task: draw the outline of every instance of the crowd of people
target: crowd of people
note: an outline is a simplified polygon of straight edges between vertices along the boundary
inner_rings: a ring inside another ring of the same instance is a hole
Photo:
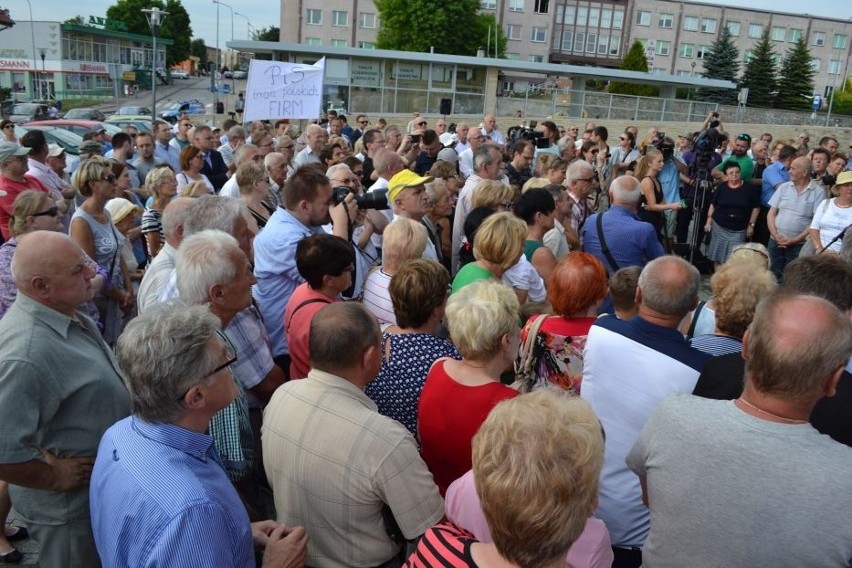
[[[87,133],[79,162],[67,168],[64,152],[37,130],[0,142],[0,493],[0,565],[23,561],[13,542],[32,537],[42,566],[437,567],[848,566],[852,555],[852,449],[852,161],[828,135],[813,149],[807,139],[774,141],[772,135],[727,134],[712,113],[698,130],[673,138],[627,125],[613,146],[603,125],[518,124],[502,132],[492,114],[472,125],[415,115],[406,126],[330,113],[301,130],[287,119],[212,127],[181,116],[174,126],[155,120],[151,132]],[[699,266],[712,272],[710,297],[701,299]],[[19,525],[5,525],[13,506]]]

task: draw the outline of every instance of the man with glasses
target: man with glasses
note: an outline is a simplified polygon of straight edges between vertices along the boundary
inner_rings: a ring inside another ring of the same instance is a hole
[[[202,151],[203,163],[201,173],[207,176],[217,192],[221,189],[228,180],[229,176],[229,170],[223,159],[221,154],[213,148],[218,140],[209,126],[202,125],[195,128],[193,139],[193,145]]]
[[[95,323],[79,307],[93,298],[92,280],[96,273],[82,249],[64,233],[45,231],[30,232],[18,241],[12,266],[18,296],[0,322],[0,463],[0,480],[7,481],[15,507],[38,546],[41,566],[99,566],[89,509],[89,481],[101,437],[110,426],[128,415],[131,405],[121,371]],[[102,455],[112,460],[112,453]]]
[[[568,166],[566,174],[566,180],[568,199],[570,203],[570,211],[563,224],[565,231],[565,237],[572,251],[579,250],[582,243],[580,238],[584,225],[593,212],[593,204],[590,198],[597,184],[597,177],[591,164],[583,160],[577,160]]]
[[[153,123],[152,130],[155,138],[154,151],[154,155],[164,163],[170,165],[175,172],[179,172],[182,170],[179,157],[181,151],[178,144],[171,144],[172,134],[170,126],[164,121],[157,120]],[[191,128],[191,123],[187,122]]]
[[[176,133],[169,143],[174,148],[180,153],[186,146],[190,145],[191,142],[189,137],[190,131],[193,127],[192,122],[187,118],[183,118],[178,121],[178,128]]]
[[[356,115],[355,123],[355,127],[353,128],[344,122],[343,134],[347,136],[353,146],[357,141],[365,132],[370,123],[366,115],[362,114]]]
[[[237,397],[238,388],[229,369],[239,360],[219,331],[219,320],[203,306],[179,306],[139,316],[129,326],[119,342],[118,356],[132,395],[134,415],[114,424],[104,436],[92,478],[92,519],[102,565],[151,565],[164,561],[197,563],[213,566],[226,561],[233,566],[256,566],[254,547],[264,548],[263,566],[302,565],[308,538],[303,528],[286,528],[273,521],[251,522],[242,501],[229,482],[207,430],[211,419]]]
[[[9,224],[13,214],[13,205],[17,196],[24,191],[31,189],[43,192],[50,193],[47,187],[36,178],[28,173],[28,161],[27,157],[30,151],[30,147],[23,147],[13,142],[3,141],[0,145],[0,188],[5,194],[0,197],[0,230],[4,240],[10,239]]]
[[[515,143],[513,150],[513,159],[506,167],[505,171],[511,185],[515,186],[518,190],[522,189],[525,183],[533,177],[531,166],[534,155],[534,149],[532,143],[527,140],[520,140]]]
[[[247,133],[243,127],[238,125],[234,125],[228,131],[227,142],[218,147],[218,151],[221,155],[227,166],[231,167],[233,163],[234,153],[242,144],[246,142]]]

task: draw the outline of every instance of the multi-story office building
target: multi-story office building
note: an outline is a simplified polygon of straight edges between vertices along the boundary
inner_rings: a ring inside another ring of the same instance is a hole
[[[769,29],[775,51],[780,58],[798,37],[805,37],[813,55],[812,65],[816,71],[815,87],[818,91],[841,82],[850,72],[852,21],[797,14],[721,6],[716,4],[675,0],[481,0],[481,11],[493,13],[508,39],[506,58],[534,63],[546,62],[607,67],[617,67],[630,45],[637,39],[647,46],[652,73],[699,77],[703,69],[702,59],[724,25],[730,30],[743,61],[747,61],[764,29]],[[372,0],[281,0],[281,41],[340,47],[373,48],[381,21]],[[508,75],[504,79],[504,88],[514,83]]]

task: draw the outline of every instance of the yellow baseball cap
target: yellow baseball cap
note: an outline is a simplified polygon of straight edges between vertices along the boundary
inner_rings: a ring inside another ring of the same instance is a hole
[[[434,180],[429,176],[420,176],[414,172],[408,169],[404,169],[392,177],[389,181],[387,196],[388,202],[391,205],[398,195],[406,188],[419,186]]]

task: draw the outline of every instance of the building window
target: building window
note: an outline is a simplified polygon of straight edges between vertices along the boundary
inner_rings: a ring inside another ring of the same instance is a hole
[[[585,43],[585,32],[577,32],[575,35],[573,51],[577,53],[582,53]]]
[[[529,62],[538,63],[542,63],[543,61],[543,56],[541,55],[530,55],[528,56],[528,60]]]
[[[820,71],[821,65],[821,60],[818,58],[812,58],[810,62],[811,68],[816,72]]]
[[[671,43],[670,41],[666,41],[658,40],[656,44],[655,54],[663,56],[667,56],[670,55]]]
[[[825,32],[814,32],[813,37],[812,43],[816,46],[820,46],[820,47],[825,45]]]
[[[726,25],[732,37],[738,37],[740,34],[740,22],[736,21],[727,21]]]
[[[748,38],[760,38],[763,33],[763,26],[760,24],[750,24],[749,29]]]
[[[509,40],[521,40],[522,38],[521,25],[509,24],[506,27],[506,35]]]
[[[375,42],[361,41],[359,43],[359,47],[363,49],[375,49]]]
[[[538,43],[546,42],[546,28],[540,27],[531,27],[530,41]]]
[[[830,59],[828,67],[828,74],[833,75],[837,75],[840,73],[841,65],[841,60],[834,59]]]
[[[790,28],[792,29],[789,29],[787,41],[791,43],[795,43],[799,41],[803,36],[803,29]]]
[[[606,55],[608,47],[609,41],[609,35],[600,35],[598,39],[598,46],[597,53],[600,55]]]
[[[519,60],[520,58],[519,53],[511,52],[506,52],[505,55],[506,59],[511,60]]]
[[[361,28],[368,29],[372,29],[376,28],[376,14],[370,13],[361,12],[359,16],[359,24]]]
[[[700,45],[697,52],[696,57],[699,59],[703,59],[710,52],[711,48],[711,46],[707,45]]]
[[[658,21],[658,27],[663,28],[669,29],[673,27],[673,14],[667,13],[660,13]]]
[[[610,43],[610,56],[620,56],[620,41],[621,40],[620,36],[612,36]]]
[[[594,54],[596,52],[597,38],[597,34],[593,33],[589,33],[587,39],[585,52]]]
[[[701,33],[716,33],[717,20],[709,18],[703,18],[701,25]]]
[[[586,26],[588,19],[588,7],[577,7],[576,26]]]
[[[547,14],[549,10],[549,0],[535,0],[535,4],[534,9],[535,13],[542,14]]]
[[[573,43],[573,31],[564,31],[562,35],[561,47],[561,51],[568,52],[572,51]]]
[[[514,81],[503,81],[502,86],[502,90],[505,92],[509,92],[514,91]]]
[[[336,27],[348,27],[348,11],[341,11],[335,10],[331,12],[333,17],[332,25]]]
[[[681,77],[686,77],[691,76],[689,70],[677,70],[676,72],[676,76]]]
[[[509,11],[514,12],[524,12],[524,0],[509,0]]]
[[[844,34],[835,34],[833,40],[833,48],[838,49],[846,49],[847,45],[847,36]]]
[[[613,11],[613,18],[612,29],[619,30],[623,28],[624,15],[624,11],[620,10]]]
[[[651,12],[647,11],[637,11],[636,18],[636,25],[643,26],[649,26],[651,21]]]
[[[605,29],[609,29],[612,24],[612,9],[602,9],[601,14],[601,20],[600,27]]]
[[[339,39],[334,39],[332,40],[331,41],[331,46],[334,47],[347,47],[349,43],[345,40]]]
[[[480,5],[481,9],[490,10],[495,10],[496,8],[496,0],[481,0]]]
[[[305,40],[306,45],[317,46],[322,45],[322,41],[321,38],[309,37]]]
[[[591,27],[598,27],[600,22],[600,8],[590,8],[589,11],[588,25]]]
[[[747,64],[748,63],[753,59],[753,51],[751,50],[745,50],[743,53],[743,62]]]
[[[322,11],[318,9],[308,9],[307,14],[306,23],[309,25],[322,25]]]
[[[786,34],[786,28],[777,26],[773,26],[771,30],[771,39],[775,41],[784,41]]]
[[[685,16],[683,19],[683,30],[688,31],[698,31],[698,18],[691,16]]]
[[[680,46],[679,56],[683,58],[694,58],[694,51],[695,47],[694,44],[686,43],[682,43]]]
[[[574,25],[575,19],[575,15],[576,11],[575,6],[565,6],[564,10],[564,14],[562,19],[562,23],[568,25]],[[557,11],[561,6],[561,5],[557,7]]]

